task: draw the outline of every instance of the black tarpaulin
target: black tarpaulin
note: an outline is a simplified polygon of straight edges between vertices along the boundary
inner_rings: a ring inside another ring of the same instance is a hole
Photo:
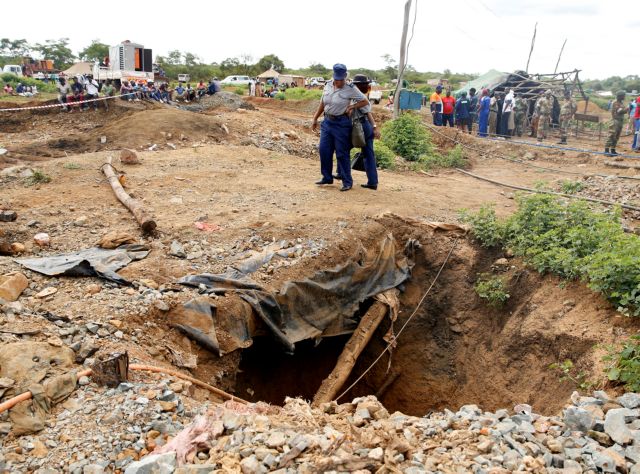
[[[307,339],[351,333],[358,324],[354,318],[360,303],[386,290],[399,286],[410,277],[414,251],[419,243],[411,240],[402,252],[396,253],[395,239],[389,233],[381,241],[377,249],[368,256],[361,245],[355,256],[344,264],[331,269],[320,271],[303,280],[286,282],[279,291],[271,292],[244,276],[235,272],[219,275],[205,274],[182,277],[179,283],[191,286],[203,285],[212,292],[232,290],[251,306],[254,314],[288,350],[293,351],[295,343]],[[215,317],[218,327],[236,328],[229,336],[238,343],[226,351],[245,346],[253,334],[250,322],[242,314],[232,314],[219,310]],[[235,325],[219,319],[236,318]],[[237,320],[245,320],[242,326]]]
[[[150,251],[147,246],[136,244],[127,244],[114,249],[91,248],[75,252],[39,258],[23,259],[15,259],[17,263],[33,271],[50,276],[96,276],[120,284],[129,284],[130,282],[119,275],[116,272],[133,261],[140,260],[146,257]]]

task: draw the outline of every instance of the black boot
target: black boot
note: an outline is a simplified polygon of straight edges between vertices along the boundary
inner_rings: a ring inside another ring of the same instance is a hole
[[[559,142],[557,143],[560,144],[567,144],[567,142],[566,138],[561,138]]]
[[[607,147],[606,146],[604,153],[607,156],[611,156],[610,153],[610,149]]]
[[[620,155],[616,152],[615,148],[611,148],[610,155],[611,156],[616,156]]]

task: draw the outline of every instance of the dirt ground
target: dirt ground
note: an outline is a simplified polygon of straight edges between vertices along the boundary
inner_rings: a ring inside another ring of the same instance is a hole
[[[51,177],[51,182],[30,186],[11,173],[0,177],[0,209],[14,209],[19,215],[17,222],[0,224],[0,238],[25,244],[27,257],[87,249],[109,231],[127,232],[151,247],[150,255],[119,273],[134,282],[153,280],[172,309],[198,293],[175,286],[177,278],[194,273],[219,273],[243,255],[278,241],[301,245],[305,252],[292,260],[259,270],[253,278],[271,288],[347,261],[361,240],[371,249],[384,233],[392,232],[401,246],[408,238],[418,238],[424,246],[412,278],[405,290],[396,330],[415,307],[453,243],[453,235],[435,233],[403,217],[424,221],[457,222],[460,208],[475,209],[491,201],[500,216],[515,211],[514,191],[452,171],[381,171],[378,191],[363,190],[364,173],[354,171],[355,187],[350,193],[339,193],[337,184],[321,187],[312,184],[320,177],[315,135],[309,130],[314,104],[253,100],[254,110],[209,110],[202,114],[160,106],[118,104],[107,111],[66,114],[21,112],[1,117],[0,144],[10,152],[0,157],[0,170],[21,165],[39,169]],[[506,271],[513,296],[506,308],[494,312],[480,302],[472,288],[477,273],[489,271],[499,255],[482,250],[469,237],[462,237],[430,300],[416,314],[389,360],[385,357],[347,397],[375,393],[396,370],[399,375],[380,397],[390,409],[415,414],[474,402],[489,409],[524,401],[545,414],[559,409],[576,386],[548,368],[551,363],[570,359],[600,384],[602,347],[637,329],[637,324],[618,315],[608,303],[577,282],[564,285],[554,277],[543,277],[514,260]],[[322,342],[317,349],[302,345],[296,361],[289,356],[269,356],[271,371],[259,365],[274,347],[261,340],[243,356],[238,351],[220,360],[166,325],[167,312],[147,303],[143,283],[138,290],[119,288],[96,279],[48,278],[26,271],[32,286],[23,303],[34,310],[64,315],[78,323],[120,321],[125,337],[104,345],[109,350],[125,348],[138,360],[159,364],[172,363],[164,342],[199,356],[194,375],[243,397],[278,402],[286,395],[311,396],[339,353],[345,338]],[[634,171],[606,168],[601,157],[570,151],[537,149],[501,141],[486,141],[447,130],[433,139],[443,151],[453,146],[452,137],[480,151],[466,151],[470,172],[499,181],[525,187],[579,177],[507,161],[500,156],[562,171],[634,177]],[[125,189],[154,214],[159,229],[154,236],[143,236],[129,212],[118,202],[99,169],[109,155],[117,157],[119,148],[136,149],[141,165],[115,165],[125,176]],[[389,323],[383,324],[354,370],[359,375],[379,353]],[[3,319],[3,328],[23,325],[43,331],[33,339],[47,340],[51,324],[42,318]],[[42,250],[33,244],[33,234],[46,231],[51,237],[51,247]],[[172,241],[183,243],[191,257],[184,259],[168,255]],[[21,268],[9,257],[0,257],[0,275]],[[52,285],[59,290],[52,297],[36,298],[35,293]],[[213,233],[197,229],[196,222],[216,224]],[[102,291],[93,295],[87,290],[90,284],[102,285]],[[375,111],[382,120],[390,114],[381,107]],[[635,180],[625,180],[632,192],[638,192]],[[635,226],[635,216],[627,215],[629,226]]]

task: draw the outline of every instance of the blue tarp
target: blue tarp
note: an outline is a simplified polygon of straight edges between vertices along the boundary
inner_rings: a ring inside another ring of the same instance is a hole
[[[400,90],[400,110],[420,110],[422,105],[423,94],[406,90]]]

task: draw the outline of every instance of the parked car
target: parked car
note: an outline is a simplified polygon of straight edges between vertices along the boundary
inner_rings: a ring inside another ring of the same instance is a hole
[[[189,74],[178,74],[178,81],[181,82],[189,82],[191,79]]]
[[[324,78],[320,77],[313,77],[308,80],[308,85],[312,86],[324,86],[325,82],[326,82]]]
[[[248,76],[236,75],[231,75],[233,76],[228,76],[221,81],[222,86],[223,85],[248,85],[250,82],[250,77]]]
[[[380,103],[382,99],[382,95],[383,95],[381,90],[371,90],[369,93],[369,101],[375,104],[379,104]]]
[[[9,73],[14,74],[17,76],[23,76],[23,71],[22,66],[18,65],[5,65],[2,70],[3,73]]]

